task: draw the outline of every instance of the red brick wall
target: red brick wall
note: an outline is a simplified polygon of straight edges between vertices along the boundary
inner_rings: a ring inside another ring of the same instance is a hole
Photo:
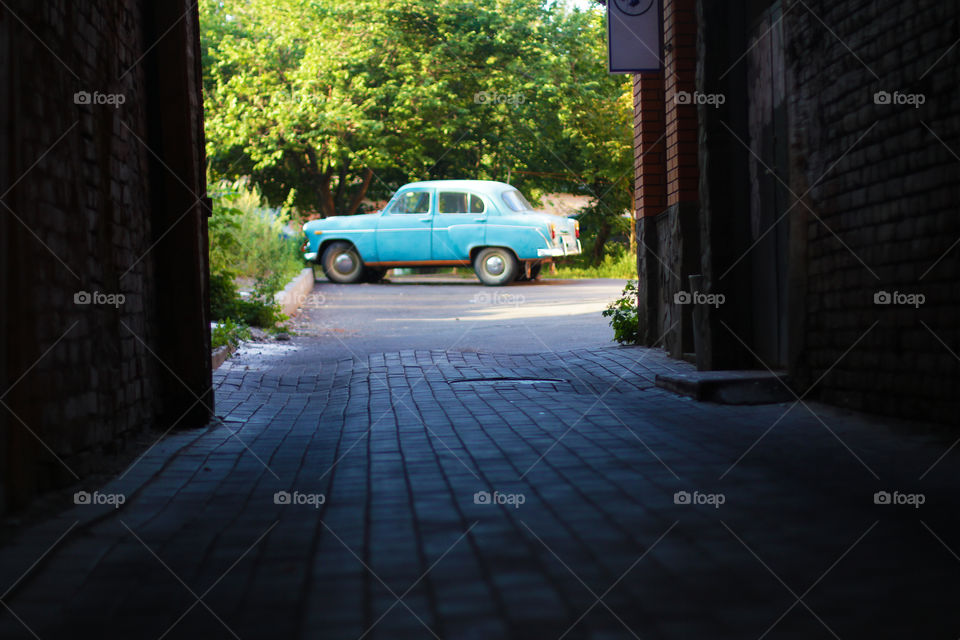
[[[697,228],[699,178],[698,157],[697,109],[692,100],[676,99],[678,91],[692,97],[695,87],[697,26],[694,0],[664,0],[664,72],[634,76],[635,168],[637,201],[638,274],[640,282],[641,315],[638,335],[643,344],[662,346],[678,358],[692,349],[690,309],[673,305],[673,294],[687,288],[688,275],[699,273],[699,239],[684,232]]]
[[[682,104],[677,98],[679,91],[691,96],[695,90],[697,24],[695,0],[664,0],[664,72],[666,139],[666,156],[668,199],[668,206],[684,202],[697,202],[698,198],[697,119],[696,106],[691,103]]]
[[[657,215],[673,204],[698,202],[699,175],[697,153],[698,145],[696,105],[677,100],[678,91],[693,96],[695,89],[697,23],[694,0],[664,0],[664,72],[656,74],[638,74],[634,76],[634,114],[636,197],[638,217]]]
[[[634,106],[634,145],[637,217],[645,217],[657,215],[665,209],[667,201],[663,74],[637,74],[633,76]]]

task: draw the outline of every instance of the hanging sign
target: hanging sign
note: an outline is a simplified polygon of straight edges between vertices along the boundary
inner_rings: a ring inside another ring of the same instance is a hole
[[[626,73],[659,72],[663,68],[662,51],[663,26],[662,21],[662,0],[607,0],[608,68],[610,73]]]

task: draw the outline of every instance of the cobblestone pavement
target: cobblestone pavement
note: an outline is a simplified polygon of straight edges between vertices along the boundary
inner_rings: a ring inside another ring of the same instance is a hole
[[[173,433],[89,502],[45,523],[0,556],[6,612],[0,619],[0,638],[87,638],[556,639],[683,638],[957,638],[960,634],[956,451],[945,435],[886,424],[810,403],[734,407],[692,402],[654,387],[656,373],[687,368],[652,349],[615,347],[526,355],[449,351],[404,351],[315,363],[309,357],[309,340],[232,359],[216,372],[218,423],[205,430]],[[125,496],[119,509],[109,503],[113,493]]]

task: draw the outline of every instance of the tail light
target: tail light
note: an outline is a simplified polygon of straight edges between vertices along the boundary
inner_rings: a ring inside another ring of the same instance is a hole
[[[550,229],[551,239],[555,240],[556,238],[556,229],[555,225],[551,224]]]
[[[578,240],[580,236],[580,228],[579,221],[575,221],[575,236]]]

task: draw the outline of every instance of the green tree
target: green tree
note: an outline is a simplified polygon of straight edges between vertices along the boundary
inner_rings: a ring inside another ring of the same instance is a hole
[[[605,73],[603,18],[598,11],[575,12],[536,0],[397,0],[388,4],[362,0],[202,0],[202,10],[208,149],[215,177],[231,178],[249,174],[273,204],[286,204],[325,215],[357,213],[365,196],[384,197],[403,182],[415,179],[459,177],[507,180],[536,197],[545,190],[576,190],[593,195],[604,214],[625,200],[621,177],[632,171],[629,89],[623,78]]]

